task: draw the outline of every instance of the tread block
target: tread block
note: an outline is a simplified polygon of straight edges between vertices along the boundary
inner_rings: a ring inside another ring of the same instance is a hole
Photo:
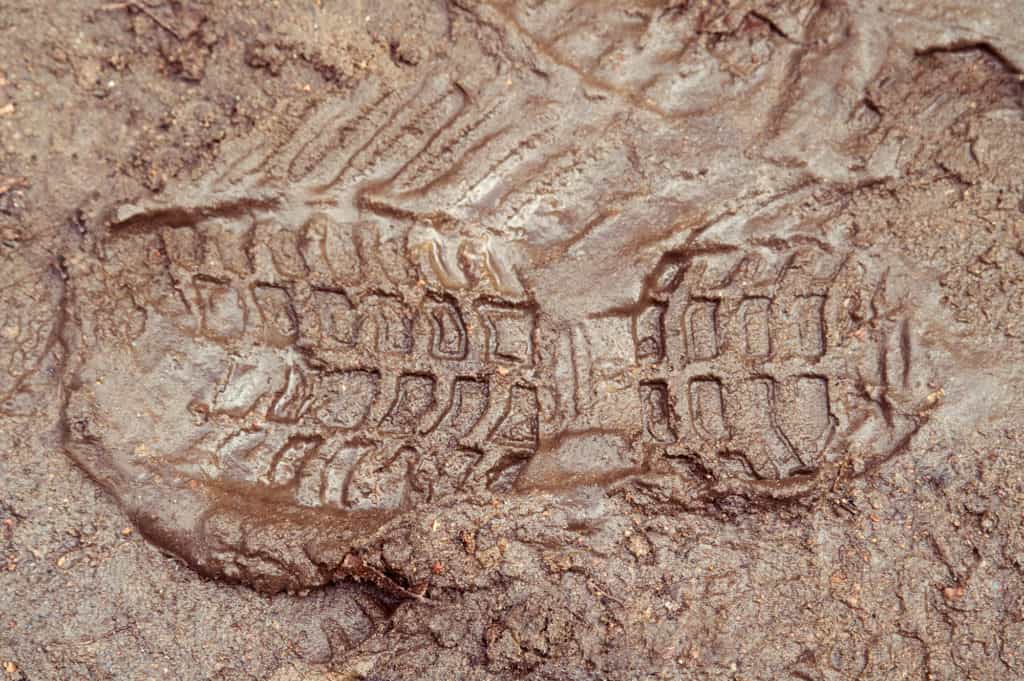
[[[162,230],[162,240],[165,252],[171,264],[185,270],[196,271],[205,260],[204,246],[195,228],[191,227],[175,227]]]
[[[698,378],[690,381],[689,388],[690,417],[698,433],[708,441],[719,441],[728,437],[729,433],[724,405],[722,385],[718,379],[710,378]]]
[[[826,299],[824,295],[803,295],[798,297],[793,301],[791,311],[791,322],[794,328],[796,343],[796,350],[801,356],[811,359],[821,357],[826,351],[825,331],[823,318]]]
[[[515,385],[511,389],[505,411],[492,434],[492,439],[505,445],[535,449],[539,438],[539,404],[536,390],[533,386]]]
[[[380,373],[358,369],[321,375],[315,387],[312,410],[319,422],[329,428],[343,430],[355,430],[363,425],[377,396],[380,383]]]
[[[417,312],[406,308],[398,298],[381,295],[376,295],[368,298],[361,307],[366,311],[362,323],[367,329],[368,336],[374,338],[377,350],[384,353],[410,354],[413,350],[415,342],[414,331]]]
[[[297,423],[305,412],[312,395],[311,388],[304,372],[297,363],[288,367],[286,382],[284,387],[275,397],[268,411],[267,419],[285,423]]]
[[[484,471],[484,486],[488,489],[495,492],[508,492],[514,489],[517,480],[532,455],[532,451],[522,451],[505,454],[492,465]]]
[[[709,360],[718,356],[720,347],[718,325],[718,317],[719,301],[712,299],[694,299],[688,306],[684,316],[688,356],[691,361]]]
[[[363,458],[371,455],[375,448],[375,444],[363,442],[329,442],[325,448],[330,450],[326,463],[323,469],[321,484],[321,500],[324,505],[340,508],[346,507],[346,496],[348,487],[359,463]]]
[[[270,467],[266,477],[266,482],[275,486],[289,485],[294,483],[305,462],[316,455],[323,442],[322,438],[318,437],[296,436],[287,441],[274,453]]]
[[[905,389],[909,387],[913,360],[913,343],[908,323],[905,319],[898,322],[891,322],[885,325],[883,329],[884,336],[880,350],[880,357],[879,362],[885,383],[897,389]]]
[[[254,234],[254,228],[251,222],[219,219],[213,219],[202,224],[206,241],[213,247],[206,252],[208,263],[211,256],[216,256],[216,261],[212,265],[238,277],[244,277],[255,272],[251,257]]]
[[[771,308],[771,301],[765,297],[748,297],[743,300],[739,309],[740,320],[744,342],[744,351],[749,357],[766,358],[770,356],[772,351],[770,314]]]
[[[828,383],[825,377],[808,375],[793,378],[780,384],[775,392],[774,407],[775,418],[783,434],[803,464],[809,466],[822,464],[822,451],[827,443],[827,436],[831,430],[832,420],[830,411]]]
[[[665,355],[664,323],[667,305],[661,303],[646,306],[634,319],[634,333],[636,349],[636,361],[642,363],[656,363],[661,361]]]
[[[533,362],[534,333],[536,324],[535,313],[531,310],[522,307],[485,304],[479,307],[479,312],[487,333],[487,345],[489,358],[497,362],[529,365]]]
[[[424,502],[433,502],[453,495],[464,490],[475,467],[483,456],[478,450],[460,447],[449,450],[433,449],[419,460],[413,473],[413,485]]]
[[[255,482],[268,472],[272,463],[274,450],[266,446],[268,437],[264,429],[238,431],[217,446],[217,469],[220,478],[240,482]]]
[[[363,323],[363,318],[344,292],[322,289],[317,289],[312,292],[312,311],[302,320],[308,322],[316,318],[316,329],[309,328],[306,334],[327,347],[354,348],[360,340]]]
[[[390,292],[397,289],[414,285],[417,281],[415,267],[406,251],[405,230],[383,233],[378,224],[364,222],[357,225],[357,234],[360,252],[372,285],[380,290]]]
[[[269,251],[272,264],[275,270],[281,277],[293,280],[305,276],[307,272],[307,266],[302,254],[301,235],[293,230],[283,229],[275,224],[263,224],[258,226],[257,230],[260,235],[260,239],[266,246]]]
[[[215,397],[210,413],[216,415],[225,415],[236,418],[242,418],[250,414],[260,400],[284,389],[285,377],[280,371],[280,366],[269,363],[254,364],[233,362],[223,383]]]
[[[271,285],[256,285],[253,289],[253,295],[263,323],[264,337],[267,343],[272,346],[287,347],[294,343],[298,335],[298,320],[288,291],[284,288]]]
[[[411,232],[409,246],[415,253],[415,259],[421,278],[433,286],[451,291],[470,288],[470,281],[463,269],[463,265],[459,260],[459,243],[455,237],[438,233],[434,230],[415,229]]]
[[[318,447],[302,460],[296,476],[296,486],[294,498],[299,505],[314,508],[322,507],[324,503],[324,483],[327,467],[332,455],[323,447]]]
[[[245,333],[248,322],[248,309],[239,290],[227,284],[200,278],[195,281],[201,303],[202,329],[204,334],[211,339],[222,342],[241,339]]]
[[[432,325],[431,352],[436,358],[458,361],[465,359],[468,353],[469,341],[465,325],[461,313],[456,305],[449,300],[435,299],[428,304],[428,314]]]
[[[667,385],[662,382],[649,382],[640,384],[640,396],[644,433],[655,442],[661,444],[671,444],[675,442],[677,437],[672,424],[673,418]]]
[[[467,378],[459,378],[454,382],[450,402],[434,428],[458,438],[466,437],[483,418],[488,409],[490,389],[486,381]]]
[[[419,457],[416,451],[409,447],[402,447],[393,453],[384,448],[377,446],[369,449],[363,454],[355,465],[345,490],[344,505],[352,510],[379,510],[390,511],[402,508],[407,498],[413,469]]]
[[[743,446],[743,457],[757,476],[766,479],[785,477],[802,467],[802,463],[779,427],[775,406],[778,384],[772,378],[754,377],[743,381],[727,392],[726,412],[735,437]]]
[[[436,380],[430,376],[411,374],[407,374],[400,377],[397,383],[397,393],[386,415],[381,423],[381,429],[385,432],[408,434],[415,433],[422,419],[433,407],[435,403],[435,388]]]
[[[616,373],[630,366],[636,358],[636,346],[629,318],[620,316],[604,316],[586,320],[584,328],[589,347],[589,353],[594,364],[611,370],[611,373]]]
[[[350,286],[359,284],[364,278],[362,259],[357,245],[355,225],[348,223],[339,223],[324,213],[315,213],[304,223],[300,240],[302,257],[308,267],[314,283],[321,286]]]

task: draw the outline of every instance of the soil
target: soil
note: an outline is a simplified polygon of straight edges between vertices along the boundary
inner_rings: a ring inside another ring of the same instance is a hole
[[[21,2],[0,3],[0,671],[4,679],[794,679],[1024,679],[1024,49],[1020,3],[750,0],[722,3],[424,0],[409,2]]]

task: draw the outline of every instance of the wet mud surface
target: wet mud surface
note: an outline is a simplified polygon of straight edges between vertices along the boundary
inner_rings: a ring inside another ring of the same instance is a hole
[[[838,2],[633,3],[559,2],[284,3],[258,8],[142,0],[122,3],[16,3],[0,8],[0,445],[0,673],[10,679],[599,679],[994,679],[1024,676],[1024,396],[1024,77],[1017,4]]]

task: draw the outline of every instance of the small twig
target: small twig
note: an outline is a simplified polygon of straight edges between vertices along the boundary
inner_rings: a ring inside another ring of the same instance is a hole
[[[835,492],[838,484],[843,475],[843,471],[847,464],[846,460],[841,461],[837,468],[836,474],[833,480],[830,488],[830,492]]]
[[[587,585],[591,588],[594,593],[600,597],[607,598],[625,607],[624,601],[606,592],[606,591],[599,587],[595,580],[591,579],[587,581]]]
[[[184,41],[186,39],[175,29],[162,20],[147,8],[139,3],[130,0],[125,2],[106,3],[100,7],[100,11],[114,11],[131,8],[145,15],[155,23],[180,41]]]
[[[24,189],[29,187],[26,177],[6,177],[8,178],[0,177],[0,195],[4,194],[12,190],[21,188]]]
[[[431,600],[425,596],[427,582],[415,586],[411,589],[403,586],[379,569],[366,563],[361,557],[354,553],[349,553],[344,559],[340,567],[336,572],[336,576],[343,576],[352,577],[356,579],[369,581],[384,591],[394,596],[402,598],[409,598],[425,602]]]
[[[834,505],[850,514],[850,515],[855,517],[859,515],[860,512],[851,498],[841,497],[840,498],[831,500]]]

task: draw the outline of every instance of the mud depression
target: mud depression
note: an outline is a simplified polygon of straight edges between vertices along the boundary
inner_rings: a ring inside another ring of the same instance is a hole
[[[785,498],[813,491],[824,469],[834,477],[885,458],[905,445],[924,416],[928,388],[911,380],[916,340],[883,268],[843,244],[843,234],[827,220],[792,221],[773,216],[807,190],[799,173],[759,202],[752,216],[727,216],[694,228],[685,208],[744,188],[702,166],[689,178],[644,167],[667,156],[639,142],[650,133],[623,114],[630,112],[666,141],[699,124],[617,96],[589,99],[579,72],[551,63],[545,76],[509,72],[503,87],[519,94],[470,89],[473,76],[430,75],[404,93],[367,85],[309,111],[307,124],[282,139],[259,142],[166,205],[120,208],[100,245],[93,275],[77,280],[73,299],[90,301],[72,340],[83,356],[69,383],[68,451],[127,506],[149,534],[202,569],[273,589],[317,585],[337,575],[336,559],[397,514],[471,495],[611,484],[642,475],[678,475],[697,483],[693,493]],[[587,197],[599,185],[619,181],[618,165],[657,191],[619,190],[620,198]],[[613,276],[625,290],[601,291],[606,266],[628,264]],[[587,127],[617,138],[619,144],[587,145]]]

